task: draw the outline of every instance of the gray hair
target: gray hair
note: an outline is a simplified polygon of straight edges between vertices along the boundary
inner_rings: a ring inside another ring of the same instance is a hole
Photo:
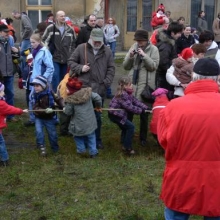
[[[203,79],[211,79],[217,82],[218,80],[218,76],[206,76],[200,75],[194,72],[192,72],[192,81],[202,80]]]

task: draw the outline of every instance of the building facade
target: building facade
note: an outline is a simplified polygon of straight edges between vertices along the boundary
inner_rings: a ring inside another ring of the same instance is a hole
[[[27,13],[31,19],[34,29],[38,23],[45,20],[48,13],[51,12],[55,13],[60,10],[65,11],[66,15],[72,19],[75,24],[80,25],[86,15],[93,14],[100,18],[104,18],[106,21],[109,16],[115,18],[121,33],[118,40],[118,46],[120,50],[128,49],[133,42],[134,31],[142,27],[150,32],[152,31],[150,24],[152,12],[156,10],[161,2],[163,3],[166,11],[171,11],[171,16],[174,21],[181,16],[185,17],[186,21],[185,23],[189,24],[193,27],[197,27],[197,19],[198,13],[201,9],[206,12],[206,19],[208,22],[208,28],[212,30],[212,23],[220,10],[220,1],[216,0],[142,0],[61,0],[9,0],[2,0],[0,1],[2,17],[11,17],[11,11],[16,10]],[[20,22],[15,20],[14,22],[14,26],[17,32],[17,36],[19,37],[20,29]]]

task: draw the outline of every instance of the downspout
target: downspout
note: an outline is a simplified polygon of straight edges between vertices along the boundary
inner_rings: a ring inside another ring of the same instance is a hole
[[[109,16],[109,0],[105,0],[105,7],[104,14],[105,12],[104,16],[105,24]]]

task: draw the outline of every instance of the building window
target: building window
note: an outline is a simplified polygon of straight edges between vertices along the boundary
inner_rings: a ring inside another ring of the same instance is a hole
[[[148,31],[151,31],[152,29],[151,25],[152,13],[152,0],[143,0],[142,3],[142,28]]]
[[[127,32],[135,32],[137,28],[137,1],[132,0],[128,0],[127,3]]]
[[[207,22],[208,26],[208,30],[212,30],[212,24],[214,19],[215,7],[215,0],[191,0],[191,26],[197,28],[198,18],[198,14],[201,10],[205,12],[205,18]]]
[[[29,17],[32,22],[33,28],[36,29],[37,24],[47,19],[47,14],[51,12],[52,10],[52,0],[27,0],[26,5],[26,9]]]

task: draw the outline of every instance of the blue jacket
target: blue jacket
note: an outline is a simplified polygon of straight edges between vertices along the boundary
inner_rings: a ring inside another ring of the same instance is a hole
[[[52,56],[50,52],[46,47],[42,47],[38,52],[35,57],[33,63],[33,70],[32,74],[30,78],[30,82],[32,82],[34,78],[35,78],[40,75],[43,75],[47,80],[49,85],[51,83],[54,71],[53,61],[52,60]]]

